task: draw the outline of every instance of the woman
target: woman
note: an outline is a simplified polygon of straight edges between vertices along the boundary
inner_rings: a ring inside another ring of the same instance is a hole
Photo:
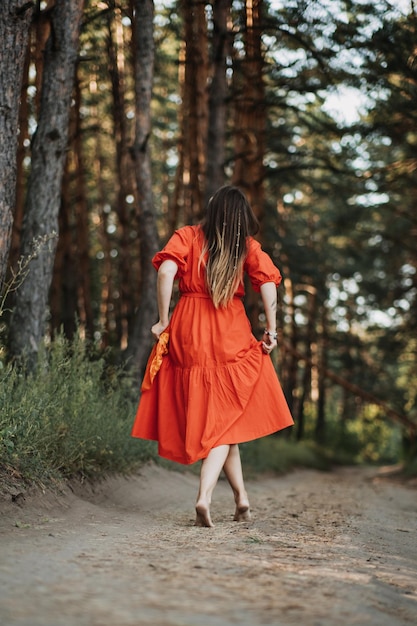
[[[199,490],[196,505],[196,526],[213,527],[210,513],[211,498],[222,468],[232,488],[236,505],[234,521],[244,521],[250,519],[250,507],[244,483],[238,444],[270,434],[294,424],[269,355],[276,345],[276,288],[281,280],[281,274],[253,237],[259,226],[245,195],[236,187],[226,186],[219,189],[210,200],[205,217],[200,225],[183,227],[175,232],[163,250],[155,255],[152,262],[158,271],[157,288],[159,320],[151,330],[158,343],[150,357],[142,386],[142,393],[132,433],[136,437],[158,441],[159,455],[183,464],[190,464],[202,459]],[[254,290],[260,292],[266,316],[266,328],[262,341],[257,341],[252,333],[242,300],[244,294],[243,275],[248,275]],[[169,310],[174,281],[177,277],[179,281],[180,298],[169,321]]]

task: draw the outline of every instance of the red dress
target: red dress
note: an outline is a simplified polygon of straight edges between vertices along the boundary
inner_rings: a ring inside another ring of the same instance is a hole
[[[168,329],[169,334],[168,353],[162,357],[162,364],[152,383],[143,388],[131,436],[158,441],[159,456],[188,465],[206,457],[212,448],[224,444],[241,443],[262,437],[292,425],[293,421],[270,357],[263,352],[260,342],[253,336],[242,300],[244,289],[242,282],[230,304],[224,308],[215,308],[206,288],[204,266],[198,266],[204,238],[200,226],[186,226],[176,231],[163,250],[155,255],[153,262],[156,269],[167,259],[175,261],[178,266],[180,297],[172,315]],[[248,251],[244,267],[254,289],[259,292],[261,284],[267,282],[281,283],[281,275],[267,254],[262,251],[259,243],[250,237],[248,241]]]

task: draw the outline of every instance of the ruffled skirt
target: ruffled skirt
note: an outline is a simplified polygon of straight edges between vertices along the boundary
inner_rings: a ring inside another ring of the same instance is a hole
[[[184,294],[176,307],[170,323],[168,353],[162,359],[162,364],[151,385],[142,392],[131,436],[158,441],[158,449],[161,456],[187,465],[206,457],[212,448],[224,444],[242,443],[273,433],[294,424],[270,357],[263,353],[260,342],[252,335],[250,325],[241,300],[237,298],[225,309],[215,309],[210,298],[202,294]]]

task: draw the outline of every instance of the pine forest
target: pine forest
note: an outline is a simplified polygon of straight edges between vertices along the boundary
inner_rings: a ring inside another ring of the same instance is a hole
[[[258,238],[284,276],[278,292],[278,348],[272,356],[295,422],[291,431],[279,436],[295,443],[322,446],[339,458],[371,463],[396,463],[408,457],[416,466],[417,388],[417,8],[411,0],[35,0],[1,0],[0,11],[0,404],[0,455],[17,468],[18,430],[56,393],[39,362],[61,369],[55,346],[60,345],[62,360],[83,352],[78,372],[86,384],[83,358],[102,367],[100,376],[116,395],[118,386],[127,384],[134,408],[152,341],[150,329],[157,319],[156,274],[150,260],[178,227],[199,222],[210,195],[223,184],[235,184],[245,192],[261,224]],[[265,324],[259,298],[248,286],[245,304],[255,336],[261,337]],[[35,376],[38,391],[49,389],[48,400],[20,404],[26,392],[17,388]],[[124,436],[127,440],[133,415],[120,398],[119,410],[125,413]],[[77,402],[72,398],[72,420]]]

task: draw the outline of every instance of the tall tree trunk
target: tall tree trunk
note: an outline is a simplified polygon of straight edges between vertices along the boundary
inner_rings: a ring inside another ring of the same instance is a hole
[[[321,332],[318,365],[318,380],[317,389],[318,393],[317,402],[317,415],[315,431],[315,438],[318,443],[324,443],[325,437],[325,427],[326,429],[325,416],[326,388],[326,377],[328,354],[328,340],[327,317],[327,310],[324,304],[321,308]]]
[[[263,214],[264,188],[264,169],[263,162],[265,150],[265,135],[266,121],[265,112],[264,59],[261,40],[262,32],[262,18],[263,0],[245,0],[245,24],[243,37],[244,43],[244,57],[236,60],[237,67],[234,73],[235,103],[236,110],[235,117],[235,166],[233,176],[233,183],[244,189],[258,218],[261,219]]]
[[[89,223],[86,176],[86,168],[83,150],[83,130],[81,111],[82,102],[81,95],[81,86],[77,77],[75,84],[75,104],[74,108],[75,130],[73,152],[75,180],[76,202],[74,202],[77,263],[76,263],[78,283],[77,309],[81,326],[85,329],[87,336],[91,339],[94,333],[94,322],[93,317],[91,276]]]
[[[86,171],[83,153],[83,132],[81,110],[81,98],[80,79],[76,77],[74,91],[74,104],[70,111],[69,130],[69,151],[65,166],[61,190],[61,203],[59,215],[59,239],[56,252],[50,295],[51,330],[57,331],[62,326],[66,337],[72,338],[77,329],[77,319],[80,331],[92,339],[94,328],[91,295],[91,273],[89,249],[89,230],[88,207],[86,188]]]
[[[29,118],[34,117],[39,120],[43,67],[45,46],[50,33],[49,10],[48,4],[51,4],[52,0],[48,0],[44,8],[40,11],[39,4],[33,18],[32,27],[30,31],[25,63],[21,102],[19,116],[19,145],[17,155],[17,173],[16,202],[13,225],[11,246],[9,256],[9,268],[14,269],[18,261],[21,245],[21,238],[24,214],[28,167],[24,167],[24,158],[30,154],[27,144],[29,143]],[[35,95],[34,102],[29,104],[28,87],[35,88]],[[29,68],[33,74],[33,66],[36,70],[33,79],[29,75]]]
[[[205,195],[205,206],[209,199],[218,188],[224,184],[224,173],[226,130],[227,109],[226,102],[228,93],[227,68],[227,57],[230,53],[231,35],[228,28],[230,20],[231,0],[214,0],[213,7],[213,30],[211,50],[211,59],[212,75],[209,90],[209,107],[206,178]]]
[[[180,133],[182,144],[179,149],[181,168],[176,182],[179,188],[176,192],[177,201],[182,210],[182,221],[186,223],[195,223],[202,217],[206,167],[206,155],[208,116],[208,93],[207,89],[208,75],[208,48],[207,25],[205,10],[205,5],[197,0],[181,0],[180,5],[184,23],[184,38],[185,46],[180,55],[180,62],[184,63],[180,76],[182,91],[182,103],[180,124],[181,128]]]
[[[263,78],[264,62],[261,37],[262,33],[262,23],[261,23],[263,0],[245,0],[245,23],[243,35],[244,47],[244,58],[235,59],[235,69],[233,75],[234,84],[235,118],[234,138],[235,142],[235,164],[232,181],[236,185],[244,190],[258,219],[262,222],[264,197],[264,170],[263,163],[265,148],[265,91]],[[260,334],[259,316],[260,312],[260,301],[258,295],[249,289],[245,299],[245,304],[248,315],[255,333]]]
[[[297,386],[298,362],[294,352],[298,345],[298,330],[295,318],[294,288],[291,280],[288,276],[284,282],[286,297],[286,315],[290,320],[287,326],[289,339],[291,350],[287,350],[285,344],[282,346],[283,356],[283,378],[282,376],[284,394],[291,412],[293,411],[295,393]]]
[[[114,286],[113,281],[111,250],[109,238],[107,234],[108,224],[108,214],[105,210],[107,200],[103,180],[103,153],[100,134],[98,132],[95,139],[94,175],[97,182],[99,223],[98,239],[100,243],[103,254],[101,276],[100,313],[99,322],[99,327],[102,332],[101,343],[101,347],[105,348],[111,345],[111,335],[114,318],[111,308],[111,295]]]
[[[131,0],[134,11],[133,28],[133,51],[135,75],[135,104],[136,114],[135,139],[132,151],[135,167],[136,189],[138,200],[138,216],[140,236],[140,253],[141,267],[140,302],[135,321],[125,354],[132,367],[140,374],[144,371],[152,344],[151,327],[157,320],[156,285],[156,273],[150,261],[159,248],[159,243],[152,192],[152,182],[150,148],[149,143],[151,131],[151,100],[153,81],[154,59],[154,48],[153,27],[154,7],[153,0]]]
[[[1,294],[6,276],[8,256],[10,247],[16,192],[16,179],[18,134],[19,104],[24,66],[34,3],[23,0],[3,0],[0,4],[0,159],[0,294]]]
[[[119,268],[119,296],[115,305],[117,311],[116,326],[119,344],[122,349],[126,348],[130,329],[134,319],[134,304],[135,300],[131,289],[137,278],[134,274],[134,265],[132,257],[132,250],[136,241],[132,240],[131,235],[135,221],[134,208],[134,203],[127,200],[131,196],[135,196],[135,179],[133,165],[129,150],[130,140],[126,112],[126,95],[125,58],[123,32],[122,15],[120,8],[113,8],[113,12],[107,15],[109,70],[112,86],[114,135],[116,144],[117,198],[117,212],[119,220],[120,232],[118,252]]]
[[[68,161],[64,171],[61,189],[61,201],[59,215],[59,239],[54,261],[53,274],[49,297],[50,311],[50,325],[52,333],[59,332],[62,327],[65,337],[72,338],[76,331],[76,322],[78,314],[77,303],[77,285],[79,273],[77,263],[77,258],[74,231],[75,231],[73,205],[70,187],[71,172]]]
[[[178,135],[177,149],[178,161],[175,173],[174,190],[169,210],[169,227],[171,234],[179,226],[184,214],[184,159],[184,138],[182,130],[184,123],[184,118],[186,114],[184,106],[185,80],[185,45],[182,41],[179,51],[178,68],[178,76],[179,90],[182,104],[179,110],[178,119],[179,132]]]
[[[304,427],[305,403],[311,392],[311,369],[310,365],[313,354],[313,346],[316,341],[315,331],[316,319],[317,297],[317,291],[313,286],[306,286],[308,292],[307,321],[305,347],[306,358],[304,364],[304,369],[300,386],[300,395],[297,399],[296,408],[294,412],[296,415],[295,421],[297,425],[296,434],[298,440],[302,439],[304,432]]]
[[[80,26],[84,0],[57,0],[49,13],[51,28],[45,51],[42,86],[40,119],[33,141],[31,171],[28,184],[28,191],[22,238],[22,253],[28,256],[38,240],[58,230],[58,218],[62,178],[66,155],[70,101],[73,87]],[[51,239],[48,245],[40,248],[37,254],[31,261],[27,278],[18,290],[10,328],[10,353],[16,357],[27,353],[29,366],[34,364],[40,343],[45,333],[48,305],[48,295],[51,282],[56,246],[56,241]]]
[[[23,75],[19,113],[19,121],[18,125],[19,131],[18,137],[17,164],[16,195],[12,234],[9,255],[9,268],[16,268],[19,256],[21,235],[24,212],[24,206],[26,187],[26,174],[24,164],[24,159],[28,151],[29,135],[29,110],[27,94],[29,83],[30,43],[26,51]]]
[[[297,337],[295,323],[295,308],[293,287],[293,283],[291,277],[290,260],[285,250],[281,250],[280,255],[280,262],[284,277],[285,277],[278,290],[278,296],[281,290],[285,291],[285,298],[280,298],[282,304],[278,307],[277,322],[277,329],[279,334],[278,369],[281,374],[281,379],[284,392],[291,411],[293,411],[294,392],[297,376],[297,361],[294,359],[286,341],[287,335],[291,344],[291,348],[297,345]],[[285,241],[288,236],[287,229],[286,209],[281,198],[277,200],[277,218],[276,228],[281,241]],[[278,191],[278,199],[281,194]],[[286,319],[290,319],[288,324]]]

